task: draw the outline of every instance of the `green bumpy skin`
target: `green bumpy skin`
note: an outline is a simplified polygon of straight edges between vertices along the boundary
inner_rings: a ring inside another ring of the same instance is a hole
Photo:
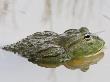
[[[37,32],[18,42],[13,44],[4,46],[3,49],[9,51],[16,53],[17,53],[21,56],[27,58],[28,60],[29,61],[40,66],[46,67],[49,68],[54,68],[58,66],[63,65],[68,68],[71,69],[76,69],[78,68],[82,70],[82,71],[86,71],[89,67],[91,64],[96,63],[103,57],[103,53],[101,52],[100,52],[103,48],[105,43],[104,40],[103,40],[97,36],[89,32],[89,31],[86,27],[82,27],[79,29],[71,29],[67,30],[63,33],[62,34],[58,34],[54,32],[48,31],[41,32]],[[101,53],[98,53],[99,52]],[[95,54],[97,55],[94,55]]]

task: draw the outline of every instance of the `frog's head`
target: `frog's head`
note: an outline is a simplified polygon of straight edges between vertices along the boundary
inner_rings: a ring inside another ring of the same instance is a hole
[[[71,56],[79,57],[90,56],[95,54],[99,52],[103,49],[105,43],[104,40],[103,40],[98,36],[91,33],[89,31],[86,27],[83,27],[77,30],[78,29],[71,29],[66,31],[65,34],[69,37],[66,44],[66,47],[69,52],[70,55],[71,53]]]

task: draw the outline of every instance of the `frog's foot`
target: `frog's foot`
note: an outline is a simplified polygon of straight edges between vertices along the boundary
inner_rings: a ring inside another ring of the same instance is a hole
[[[89,66],[86,66],[79,69],[82,71],[85,72],[89,69]]]

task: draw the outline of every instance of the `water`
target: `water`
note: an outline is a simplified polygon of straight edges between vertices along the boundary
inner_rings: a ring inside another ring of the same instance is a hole
[[[103,31],[105,32],[100,34],[100,35],[106,42],[105,56],[104,57],[98,64],[91,66],[89,70],[88,71],[84,73],[79,70],[70,70],[66,68],[63,66],[58,67],[55,72],[56,76],[54,74],[52,78],[58,82],[94,82],[109,82],[110,70],[110,63],[109,65],[110,59],[109,52],[110,46],[109,32],[110,28],[110,21],[104,16],[102,15],[107,15],[107,17],[110,17],[109,14],[110,14],[109,7],[110,1],[108,0],[58,0],[32,0],[34,1],[26,0],[15,0],[16,4],[16,6],[14,10],[16,18],[17,24],[17,28],[13,26],[13,22],[9,22],[13,20],[12,19],[13,14],[7,16],[5,20],[6,23],[3,22],[0,26],[0,46],[12,43],[22,39],[22,38],[26,37],[26,36],[38,31],[49,30],[56,31],[54,32],[60,33],[64,32],[66,29],[73,28],[80,28],[80,26],[88,26],[88,27],[93,33]],[[17,56],[17,54],[12,54],[14,53],[4,51],[0,49],[0,82],[49,82],[53,82],[53,79],[48,79],[49,73],[51,76],[50,71],[50,69],[43,68],[29,62],[24,58]],[[55,76],[57,79],[53,77]],[[48,3],[48,5],[45,4]]]

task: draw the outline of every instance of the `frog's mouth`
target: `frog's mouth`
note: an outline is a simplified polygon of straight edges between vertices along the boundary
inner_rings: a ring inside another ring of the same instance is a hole
[[[103,47],[99,49],[97,53],[92,54],[84,56],[85,57],[92,57],[97,55],[103,52],[104,52],[103,49]]]
[[[101,44],[101,46],[97,51],[96,53],[92,53],[84,56],[85,57],[91,57],[96,56],[103,52],[104,52],[105,43],[104,40]]]

